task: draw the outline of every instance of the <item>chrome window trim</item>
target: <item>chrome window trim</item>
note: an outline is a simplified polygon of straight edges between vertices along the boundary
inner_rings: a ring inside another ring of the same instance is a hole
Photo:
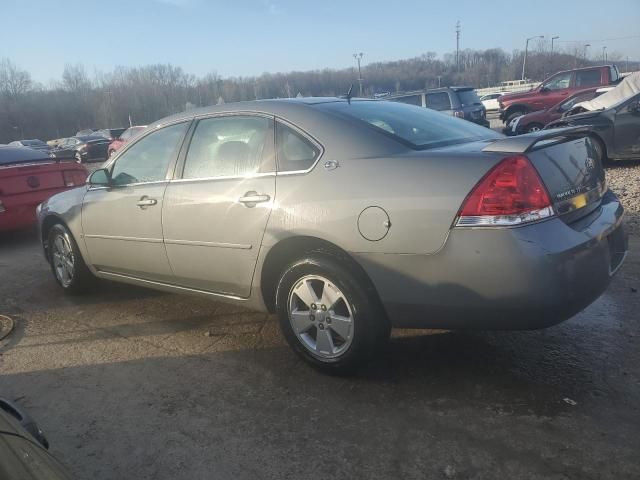
[[[289,175],[299,175],[311,172],[322,158],[324,156],[325,150],[324,146],[312,136],[296,125],[281,117],[276,116],[275,119],[276,123],[275,128],[275,134],[276,170],[276,176]],[[280,122],[311,142],[319,149],[319,153],[314,163],[307,169],[302,170],[282,171],[279,170],[278,161],[277,124],[278,122]]]
[[[276,176],[276,172],[266,172],[262,173],[258,173],[242,175],[224,176],[207,177],[189,178],[179,178],[170,180],[169,183],[182,183],[208,181],[224,180],[245,179],[268,177]]]

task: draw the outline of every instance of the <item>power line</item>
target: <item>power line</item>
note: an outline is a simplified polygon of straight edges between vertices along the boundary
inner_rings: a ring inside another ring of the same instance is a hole
[[[640,35],[630,35],[632,36],[618,37],[610,38],[595,40],[558,40],[559,43],[598,43],[619,40],[623,40],[635,38],[640,38]]]

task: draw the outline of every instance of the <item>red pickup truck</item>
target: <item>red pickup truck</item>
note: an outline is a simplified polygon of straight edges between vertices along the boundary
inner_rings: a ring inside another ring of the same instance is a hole
[[[538,87],[527,92],[508,94],[499,97],[500,113],[500,118],[506,124],[516,117],[535,111],[545,109],[557,104],[569,96],[582,90],[599,86],[611,85],[620,81],[620,74],[616,65],[603,65],[559,72],[545,80]]]

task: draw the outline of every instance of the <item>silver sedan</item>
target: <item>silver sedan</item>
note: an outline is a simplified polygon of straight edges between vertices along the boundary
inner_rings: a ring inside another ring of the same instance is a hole
[[[329,371],[349,371],[371,357],[389,337],[390,327],[508,329],[542,328],[567,319],[597,299],[625,258],[628,243],[622,225],[623,207],[606,185],[601,161],[585,128],[558,129],[508,139],[468,122],[425,109],[397,103],[351,99],[317,98],[238,103],[185,112],[154,123],[92,175],[86,186],[56,195],[38,208],[42,243],[56,280],[65,291],[76,294],[89,288],[96,277],[169,291],[198,294],[278,314],[283,333],[294,350],[313,365]]]

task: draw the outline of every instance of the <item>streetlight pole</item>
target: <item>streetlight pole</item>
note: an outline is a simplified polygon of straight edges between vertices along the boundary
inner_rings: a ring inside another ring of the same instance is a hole
[[[363,95],[363,85],[361,71],[361,60],[363,56],[362,52],[358,53],[354,53],[353,56],[356,59],[358,68],[359,94],[361,98]]]
[[[523,62],[522,73],[522,78],[520,79],[524,80],[525,78],[525,70],[527,57],[528,49],[528,45],[529,41],[538,38],[545,38],[543,37],[545,36],[541,35],[540,36],[536,36],[530,37],[526,39],[525,49]]]
[[[607,56],[606,51],[607,47],[603,45],[602,50],[603,63],[606,63],[607,60]]]
[[[558,36],[553,36],[551,39],[551,54],[553,57],[554,47],[554,40],[561,38]]]
[[[584,59],[586,64],[587,58],[587,51],[588,47],[592,46],[589,44],[585,44],[584,47]]]

